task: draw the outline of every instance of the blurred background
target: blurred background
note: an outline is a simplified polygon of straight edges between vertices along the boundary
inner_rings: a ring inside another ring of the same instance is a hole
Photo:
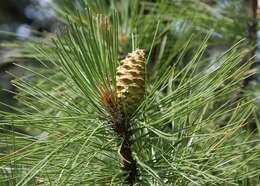
[[[57,20],[55,20],[56,14],[54,10],[50,6],[51,0],[8,0],[0,2],[0,65],[0,100],[6,104],[15,104],[12,92],[15,91],[11,84],[12,77],[11,73],[16,75],[24,73],[19,67],[19,71],[12,63],[18,62],[19,50],[9,46],[9,41],[25,41],[32,37],[41,37],[41,33],[46,32],[54,32],[57,24]],[[19,63],[23,63],[25,61],[23,59],[19,59]],[[7,109],[2,104],[1,109]],[[28,58],[26,61],[28,62]]]

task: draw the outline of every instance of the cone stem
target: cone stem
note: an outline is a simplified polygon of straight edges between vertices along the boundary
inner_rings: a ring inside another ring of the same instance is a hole
[[[132,186],[135,182],[137,174],[137,169],[136,162],[133,157],[132,153],[131,144],[132,146],[131,138],[130,125],[130,121],[127,116],[123,113],[121,113],[121,115],[115,124],[116,125],[115,128],[114,127],[116,133],[123,138],[123,142],[120,151],[121,156],[122,154],[123,159],[122,161],[123,165],[122,169],[126,172],[126,182],[130,185]]]

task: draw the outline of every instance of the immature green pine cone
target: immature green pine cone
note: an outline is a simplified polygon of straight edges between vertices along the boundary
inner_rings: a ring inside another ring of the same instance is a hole
[[[116,79],[117,97],[121,106],[124,110],[126,113],[131,114],[135,111],[140,104],[143,99],[145,91],[145,55],[143,50],[139,49],[138,49],[130,53],[129,53],[127,57],[121,61],[120,62],[119,66],[117,68]]]

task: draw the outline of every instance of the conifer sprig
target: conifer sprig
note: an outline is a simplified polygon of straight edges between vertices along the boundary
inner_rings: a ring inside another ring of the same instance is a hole
[[[119,24],[116,16],[111,18],[93,14],[88,10],[82,12],[78,11],[72,12],[68,19],[68,26],[54,40],[53,44],[41,47],[37,44],[35,48],[36,54],[31,56],[40,59],[42,65],[35,67],[21,67],[33,73],[28,76],[18,78],[13,82],[17,89],[16,95],[20,105],[13,107],[14,113],[3,112],[4,119],[0,121],[1,130],[0,145],[0,183],[10,183],[14,185],[121,185],[127,184],[146,185],[259,185],[260,160],[259,147],[259,140],[247,131],[242,129],[255,107],[247,97],[232,100],[236,92],[240,88],[239,83],[247,76],[250,62],[240,64],[246,53],[243,46],[247,43],[240,42],[214,61],[214,65],[209,65],[209,60],[205,54],[209,36],[201,42],[185,39],[179,40],[179,45],[174,46],[168,39],[172,37],[165,34],[165,30],[159,28],[159,33],[155,43],[160,50],[159,55],[152,58],[157,63],[152,72],[146,80],[146,93],[137,111],[130,119],[119,110],[115,113],[114,108],[118,109],[116,91],[116,70],[118,59],[118,28]],[[36,135],[13,129],[23,126],[41,130]],[[144,36],[140,33],[137,38],[149,45],[150,31]],[[112,130],[114,126],[107,125],[116,123],[123,127],[123,132]],[[154,7],[166,7],[157,3],[148,5]],[[119,115],[122,120],[112,120],[116,117],[111,114]],[[146,49],[140,41],[137,46]],[[176,46],[181,46],[182,50],[176,50]],[[138,23],[145,23],[145,18]],[[199,46],[197,50],[193,50],[195,46]],[[133,49],[125,47],[129,52]],[[155,28],[149,24],[148,28]]]
[[[117,19],[116,15],[111,16],[111,22],[109,17],[99,15],[95,17],[91,14],[89,9],[86,9],[83,14],[79,14],[79,24],[76,24],[69,21],[70,26],[66,30],[63,35],[56,40],[55,43],[58,50],[57,55],[59,56],[60,62],[63,66],[65,71],[70,75],[84,95],[86,96],[94,107],[101,112],[104,112],[102,108],[102,103],[100,103],[99,96],[101,92],[100,86],[106,86],[105,88],[109,90],[113,90],[115,86],[115,76],[118,57],[117,53],[118,51],[118,28],[116,19]]]

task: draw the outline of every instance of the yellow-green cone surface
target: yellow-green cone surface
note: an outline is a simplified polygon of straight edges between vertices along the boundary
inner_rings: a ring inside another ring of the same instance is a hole
[[[124,110],[126,113],[131,114],[135,111],[140,104],[143,99],[145,91],[145,55],[143,50],[139,49],[138,49],[130,53],[129,53],[127,57],[121,61],[120,60],[120,64],[117,68],[116,80],[117,96],[117,97],[121,106]]]

